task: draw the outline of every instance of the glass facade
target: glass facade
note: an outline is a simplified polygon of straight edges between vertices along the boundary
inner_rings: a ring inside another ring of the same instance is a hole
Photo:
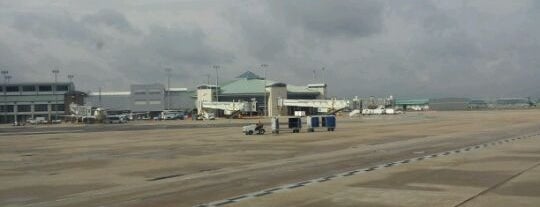
[[[57,85],[56,87],[56,91],[68,91],[69,88],[68,85]]]
[[[30,86],[22,86],[23,93],[24,92],[32,92],[36,91],[36,87],[32,85]]]
[[[37,112],[47,112],[48,110],[48,105],[46,104],[38,104],[34,105],[34,111]]]
[[[17,108],[17,112],[31,112],[31,105],[18,105]]]
[[[40,85],[39,87],[39,91],[42,92],[47,92],[52,91],[52,86],[50,85]]]
[[[7,92],[19,92],[19,86],[7,86],[6,89]]]
[[[21,122],[31,118],[41,116],[51,120],[57,113],[59,116],[65,114],[64,95],[75,87],[71,83],[65,82],[58,82],[57,84],[53,83],[32,83],[10,84],[0,86],[6,93],[5,96],[2,90],[0,90],[0,117],[0,123],[12,123],[16,121]]]

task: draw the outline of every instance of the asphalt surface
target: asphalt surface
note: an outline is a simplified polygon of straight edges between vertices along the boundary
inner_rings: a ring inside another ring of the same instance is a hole
[[[143,126],[135,125],[115,126],[109,131],[94,127],[88,131],[73,132],[74,128],[37,131],[44,134],[23,134],[28,132],[9,132],[1,135],[0,144],[3,158],[0,162],[0,181],[6,184],[0,190],[0,205],[7,206],[191,206],[210,203],[284,185],[294,184],[305,180],[318,179],[354,170],[387,164],[393,162],[493,142],[510,138],[539,133],[540,113],[536,111],[513,111],[509,112],[461,112],[427,113],[378,119],[373,117],[353,120],[341,120],[336,132],[326,132],[256,136],[242,136],[238,127],[248,122],[217,123],[213,126],[155,125]],[[58,193],[46,192],[47,187],[53,187]],[[332,206],[348,206],[346,201]],[[22,133],[17,136],[8,133]],[[56,130],[63,133],[54,134]]]

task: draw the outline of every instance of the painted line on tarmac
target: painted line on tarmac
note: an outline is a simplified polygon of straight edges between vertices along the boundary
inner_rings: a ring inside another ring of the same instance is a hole
[[[383,169],[411,163],[426,160],[462,153],[468,152],[502,144],[507,144],[518,140],[522,140],[533,137],[540,136],[540,134],[535,134],[533,135],[528,135],[504,139],[485,143],[442,152],[408,159],[392,162],[381,164],[376,166],[352,170],[328,176],[313,179],[280,186],[259,191],[242,195],[240,195],[230,198],[203,204],[197,205],[194,207],[215,207],[224,206],[233,203],[237,203],[241,201],[258,198],[276,193],[293,190],[313,184],[326,182],[337,179]]]

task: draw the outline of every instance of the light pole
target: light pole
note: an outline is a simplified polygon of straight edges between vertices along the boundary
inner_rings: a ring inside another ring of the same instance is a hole
[[[10,83],[10,79],[13,77],[10,75],[6,75],[5,78],[8,85]],[[16,115],[14,121],[15,119],[15,123],[17,120],[16,119]],[[7,119],[7,114],[6,116],[6,121]],[[12,106],[15,107],[15,105]],[[7,90],[7,87],[6,88]],[[6,109],[7,111],[7,108]]]
[[[54,105],[53,109],[55,110],[55,120],[59,119],[58,118],[58,105],[57,101],[58,102],[56,94],[57,84],[57,78],[59,71],[58,69],[53,69],[55,70],[52,70],[53,75],[54,73],[54,77],[55,83],[53,89],[52,87],[53,91],[53,95],[55,99]]]
[[[264,105],[264,116],[268,116],[267,104],[266,89],[266,83],[267,85],[266,81],[267,77],[266,76],[266,68],[270,65],[266,64],[262,64],[259,66],[263,69],[264,77],[264,84],[263,89]]]
[[[170,110],[170,104],[171,100],[170,93],[170,78],[172,69],[170,68],[165,68],[165,70],[167,74],[167,106],[167,110]]]
[[[325,84],[325,80],[326,82],[325,77],[325,67],[322,67],[321,71],[322,69],[322,80],[323,84]]]
[[[74,75],[70,74],[66,77],[68,78],[70,83],[72,86],[70,86],[69,91],[74,91],[74,87],[75,89],[73,81]]]
[[[210,74],[207,74],[205,75],[207,79],[207,85],[210,85]]]
[[[219,102],[219,76],[218,69],[220,69],[220,66],[218,65],[213,65],[212,68],[214,68],[216,72],[216,102]]]
[[[4,84],[3,88],[4,96],[4,106],[3,110],[4,114],[4,120],[7,124],[7,103],[6,84],[8,77],[9,71],[5,70],[2,70],[1,73],[4,77]]]
[[[73,82],[74,75],[70,74],[67,76],[67,77],[70,83],[74,83]]]

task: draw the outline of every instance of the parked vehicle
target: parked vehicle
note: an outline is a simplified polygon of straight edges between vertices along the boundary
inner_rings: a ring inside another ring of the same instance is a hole
[[[173,113],[171,114],[167,114],[163,116],[163,119],[166,120],[183,120],[184,118],[183,114],[177,113]]]
[[[46,124],[47,122],[46,118],[44,117],[37,117],[33,119],[28,119],[26,122],[29,124],[33,125],[42,124]]]
[[[184,113],[183,111],[171,110],[166,110],[162,112],[161,111],[160,117],[161,119],[166,120],[183,120],[184,118]]]
[[[113,124],[118,124],[125,123],[128,121],[121,116],[107,116],[105,124],[106,123]]]
[[[255,133],[259,135],[261,135],[265,133],[264,125],[260,123],[256,123],[258,124],[251,124],[243,127],[243,133],[246,135],[253,135]]]

